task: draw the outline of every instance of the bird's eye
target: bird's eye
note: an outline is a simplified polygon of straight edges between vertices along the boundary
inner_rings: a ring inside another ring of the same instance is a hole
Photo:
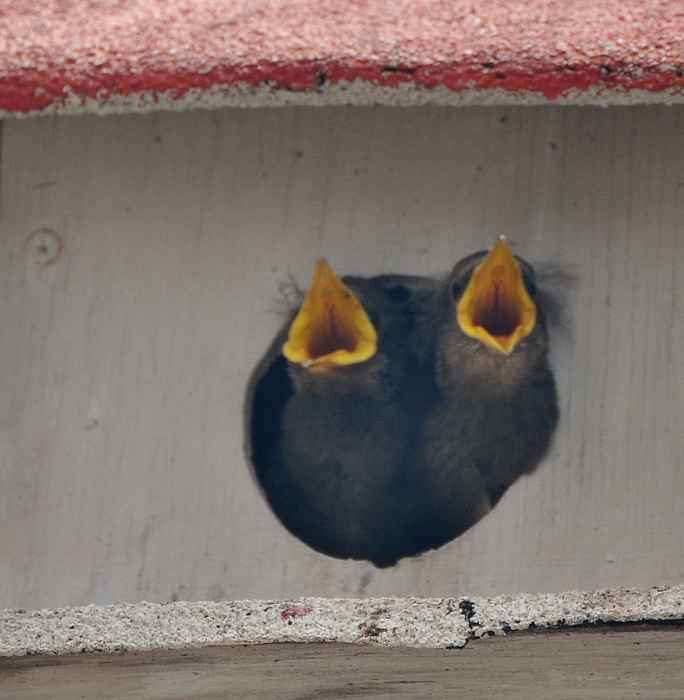
[[[450,287],[449,291],[451,296],[454,300],[458,299],[462,294],[465,288],[463,282],[457,279],[452,281]]]
[[[406,287],[402,285],[395,285],[387,290],[388,295],[391,302],[395,304],[401,304],[405,303],[410,300],[411,295],[410,290]]]
[[[534,273],[523,268],[523,277],[526,289],[530,297],[534,297],[537,291],[537,287],[535,278]]]
[[[516,256],[519,265],[523,276],[523,280],[527,291],[530,296],[533,297],[537,290],[535,273],[531,265],[524,260]]]

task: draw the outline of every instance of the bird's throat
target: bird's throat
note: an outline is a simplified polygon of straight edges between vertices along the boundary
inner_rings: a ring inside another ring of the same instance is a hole
[[[374,355],[377,349],[377,333],[364,308],[352,291],[339,279],[323,259],[319,259],[316,264],[312,283],[299,311],[290,327],[288,338],[283,347],[283,354],[289,361],[314,370],[324,370],[332,367],[348,365],[364,362]]]
[[[521,340],[533,330],[536,322],[536,308],[526,288],[520,266],[505,240],[499,240],[481,263],[476,267],[466,288],[456,308],[456,316],[459,326],[466,335],[478,339],[485,345],[504,354],[509,354]]]

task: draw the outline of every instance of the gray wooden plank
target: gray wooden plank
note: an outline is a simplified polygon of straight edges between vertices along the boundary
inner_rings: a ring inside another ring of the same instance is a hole
[[[607,628],[514,634],[471,642],[464,649],[442,650],[367,647],[338,644],[276,644],[240,647],[217,647],[194,650],[71,655],[0,659],[0,696],[20,700],[70,700],[76,697],[148,700],[216,700],[220,698],[260,699],[268,696],[289,699],[367,697],[380,698],[413,697],[440,699],[465,693],[487,697],[527,700],[634,699],[647,697],[655,700],[680,699],[684,681],[684,636],[681,627],[647,627]]]

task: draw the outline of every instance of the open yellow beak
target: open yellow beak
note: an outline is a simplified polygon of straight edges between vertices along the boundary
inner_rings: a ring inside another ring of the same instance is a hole
[[[536,307],[526,289],[520,265],[514,257],[506,240],[502,237],[494,245],[483,261],[476,267],[468,284],[457,306],[456,318],[464,333],[479,340],[487,346],[508,355],[521,340],[533,330],[536,322]]]
[[[311,286],[305,297],[298,313],[290,327],[288,337],[282,348],[283,355],[291,362],[315,369],[326,369],[334,366],[349,365],[366,361],[374,355],[377,349],[377,333],[365,310],[354,294],[335,274],[323,258],[317,260]]]

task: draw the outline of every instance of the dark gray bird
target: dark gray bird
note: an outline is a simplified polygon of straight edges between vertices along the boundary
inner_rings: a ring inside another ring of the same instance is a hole
[[[433,356],[437,398],[424,424],[417,469],[426,485],[432,518],[425,520],[425,542],[436,548],[462,533],[489,511],[519,476],[534,469],[547,451],[559,417],[555,384],[547,357],[548,341],[546,322],[542,309],[535,303],[535,276],[531,265],[513,255],[503,236],[490,251],[474,254],[459,262],[434,298],[428,314],[422,320],[414,341],[418,351]]]
[[[342,282],[322,259],[317,262],[312,284],[294,319],[288,322],[275,341],[257,374],[248,408],[249,434],[248,450],[259,479],[276,514],[291,532],[318,551],[340,558],[367,559],[381,567],[394,564],[398,559],[424,550],[422,533],[414,520],[421,514],[415,505],[420,487],[413,470],[421,424],[435,395],[432,372],[408,350],[416,319],[434,295],[435,283],[425,278],[388,275],[371,278],[345,277]]]

